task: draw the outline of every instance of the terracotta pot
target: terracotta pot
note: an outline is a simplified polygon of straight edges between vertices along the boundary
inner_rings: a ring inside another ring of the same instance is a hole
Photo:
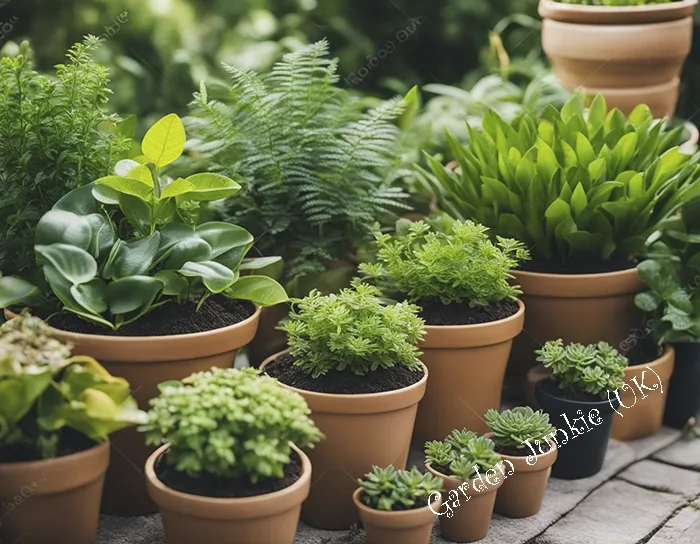
[[[426,334],[419,347],[424,353],[421,359],[430,372],[426,393],[419,406],[413,438],[413,443],[422,448],[426,441],[442,439],[453,430],[466,428],[482,434],[489,430],[482,417],[488,408],[500,408],[502,384],[513,338],[522,331],[526,306],[519,300],[519,310],[508,318],[493,322],[474,325],[448,326],[425,326]]]
[[[301,519],[310,526],[330,530],[346,529],[360,520],[351,496],[357,487],[357,479],[370,472],[373,466],[386,466],[392,463],[396,469],[405,469],[410,446],[410,439],[414,424],[418,403],[424,394],[429,371],[424,368],[425,374],[419,382],[399,390],[369,394],[328,394],[298,389],[284,384],[280,384],[302,395],[311,409],[311,417],[326,438],[308,452],[316,477],[307,500],[303,505]],[[281,355],[287,352],[281,352],[269,358],[263,363],[262,368]]]
[[[674,368],[674,349],[669,345],[665,349],[661,357],[647,364],[631,366],[625,369],[625,384],[619,391],[621,405],[614,419],[611,437],[617,440],[631,440],[646,437],[654,434],[661,428],[670,378]]]
[[[539,13],[543,19],[542,44],[556,74],[563,86],[571,90],[582,88],[589,92],[597,91],[607,95],[610,90],[650,88],[649,100],[643,95],[638,97],[639,103],[654,102],[654,87],[669,85],[678,78],[691,48],[693,29],[692,12],[698,0],[686,0],[661,4],[621,7],[574,5],[548,0],[540,0]],[[655,116],[660,117],[670,114],[667,105],[657,104],[652,110]],[[628,102],[633,109],[630,95],[620,103]],[[615,97],[611,94],[611,104]],[[675,108],[675,98],[671,113]]]
[[[273,306],[262,308],[260,316],[258,328],[254,338],[247,346],[247,354],[250,366],[259,367],[262,362],[271,355],[287,348],[287,343],[286,334],[282,331],[276,329],[279,322],[287,316],[289,312],[289,304],[284,303]]]
[[[74,344],[74,353],[91,356],[100,362],[112,375],[122,377],[129,382],[132,392],[141,409],[148,409],[148,401],[158,395],[158,383],[170,380],[180,380],[195,372],[208,370],[214,367],[228,368],[232,366],[238,350],[254,338],[260,313],[259,307],[252,316],[241,322],[225,328],[204,332],[184,335],[141,337],[127,337],[79,334],[55,330],[56,338]],[[154,448],[146,446],[144,436],[134,428],[128,428],[111,435],[112,455],[105,483],[101,509],[104,513],[127,516],[153,514],[158,509],[147,495],[143,467]]]
[[[429,506],[408,510],[388,512],[371,508],[361,502],[360,497],[363,492],[362,488],[358,488],[352,496],[354,503],[358,510],[362,524],[367,536],[367,544],[429,544],[435,517],[434,511],[439,511],[442,500],[439,492],[437,499]]]
[[[679,97],[680,78],[675,78],[667,82],[657,85],[616,89],[604,88],[598,88],[586,85],[585,90],[589,95],[601,94],[605,96],[608,108],[618,108],[626,115],[630,114],[638,104],[647,104],[655,118],[670,118],[674,115]]]
[[[429,472],[443,480],[444,487],[443,498],[443,507],[439,514],[440,529],[442,538],[448,541],[461,543],[477,541],[486,538],[494,508],[497,492],[504,482],[505,476],[498,471],[487,479],[486,475],[482,475],[481,479],[477,478],[470,481],[464,491],[457,489],[465,483],[434,470],[428,462],[425,466]]]
[[[634,305],[634,295],[644,289],[635,267],[627,270],[597,274],[549,274],[519,271],[512,271],[514,282],[520,285],[524,293],[521,297],[527,308],[523,333],[514,342],[509,371],[518,382],[522,383],[528,370],[536,364],[535,350],[541,348],[546,341],[561,338],[566,343],[577,342],[585,344],[606,341],[616,348],[629,336],[631,330],[643,325],[643,315]]]
[[[532,516],[538,513],[541,508],[552,466],[556,460],[558,453],[556,445],[553,441],[549,441],[551,448],[545,454],[532,456],[530,448],[526,448],[527,456],[512,456],[499,453],[507,468],[508,474],[497,493],[494,511],[498,514],[510,518],[522,518]],[[492,438],[494,433],[487,433],[487,437]]]
[[[0,542],[30,544],[64,543],[77,544],[93,544],[97,536],[100,499],[106,470],[109,463],[110,449],[107,442],[78,453],[47,460],[13,463],[0,463],[0,501],[2,505],[0,527]]]
[[[311,464],[307,456],[296,447],[292,446],[302,461],[302,474],[298,480],[288,487],[269,494],[243,498],[212,498],[179,492],[169,488],[157,477],[154,466],[157,460],[170,446],[164,445],[154,452],[148,459],[145,466],[148,492],[160,511],[167,544],[191,544],[198,542],[209,544],[293,544],[302,503],[308,495],[311,481]]]

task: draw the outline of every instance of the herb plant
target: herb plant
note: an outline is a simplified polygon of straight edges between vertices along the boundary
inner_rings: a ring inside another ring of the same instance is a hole
[[[145,422],[145,414],[139,410],[136,401],[131,397],[129,384],[123,379],[113,377],[91,357],[70,355],[72,347],[52,337],[52,329],[39,319],[26,312],[0,325],[0,397],[3,401],[0,416],[0,447],[4,452],[22,456],[22,460],[49,459],[61,454],[67,446],[62,439],[64,429],[72,429],[97,442],[104,442],[111,433],[129,426]]]
[[[596,96],[586,111],[582,95],[574,95],[559,111],[552,107],[546,108],[539,121],[527,112],[509,124],[492,111],[485,114],[481,132],[470,129],[470,144],[464,147],[451,136],[448,143],[460,164],[454,172],[434,158],[429,159],[432,175],[423,171],[425,178],[431,182],[442,207],[455,218],[475,220],[487,226],[497,235],[516,238],[529,247],[535,261],[580,266],[591,261],[628,261],[643,252],[645,240],[664,220],[677,212],[684,203],[700,196],[700,186],[694,182],[698,175],[698,156],[683,155],[677,148],[681,127],[664,133],[664,120],[654,120],[647,106],[639,105],[627,119],[617,108],[608,111],[603,95]]]
[[[70,192],[42,217],[36,228],[36,254],[49,287],[65,309],[89,321],[114,330],[130,323],[170,301],[197,301],[199,306],[214,293],[263,305],[271,305],[287,300],[285,290],[274,280],[265,276],[251,275],[241,276],[241,271],[258,268],[259,263],[243,260],[253,243],[253,236],[241,227],[223,222],[208,222],[196,226],[198,203],[218,200],[236,193],[240,187],[235,181],[220,175],[206,173],[170,180],[161,175],[161,169],[174,161],[182,154],[185,143],[185,132],[181,121],[174,113],[158,121],[146,134],[142,143],[142,164],[131,160],[120,161],[115,168],[116,174],[97,179],[94,183]],[[0,277],[0,306],[19,304],[41,305],[43,292],[20,278]]]
[[[564,346],[562,339],[546,342],[542,349],[535,351],[538,355],[537,360],[543,363],[545,367],[552,370],[553,378],[558,384],[560,389],[572,392],[586,393],[599,398],[604,398],[607,391],[614,391],[623,386],[625,375],[624,371],[628,364],[628,360],[609,344],[602,342],[595,344],[585,345],[574,343]]]
[[[529,407],[517,407],[509,410],[504,410],[500,413],[494,409],[489,409],[485,414],[484,418],[493,433],[493,442],[499,447],[525,449],[525,440],[538,439],[557,430],[549,423],[549,415],[541,410],[534,411]]]
[[[259,375],[259,371],[251,368],[229,369],[213,368],[209,371],[196,373],[180,382],[166,382],[160,385],[160,395],[151,400],[147,423],[138,429],[146,434],[147,443],[155,445],[170,444],[166,461],[177,470],[195,478],[203,474],[225,478],[246,477],[254,484],[265,478],[281,479],[284,475],[284,469],[291,461],[291,442],[300,448],[312,447],[323,437],[309,417],[310,411],[302,396],[282,387],[274,378]]]
[[[33,246],[34,229],[39,219],[62,196],[71,189],[84,185],[109,172],[116,161],[126,155],[130,147],[127,123],[121,124],[119,117],[107,113],[104,109],[111,94],[107,69],[92,60],[100,42],[96,37],[88,36],[84,41],[73,46],[67,53],[67,62],[56,67],[55,78],[32,71],[26,43],[17,57],[0,57],[0,188],[0,262],[6,274],[30,274],[35,266]]]
[[[431,495],[444,489],[442,480],[429,473],[422,474],[415,466],[409,470],[396,470],[391,464],[384,469],[374,466],[371,472],[365,475],[365,478],[358,481],[364,492],[361,496],[361,500],[368,506],[373,509],[389,511],[410,509],[419,506],[425,506]]]
[[[497,237],[497,244],[492,243],[487,234],[488,229],[471,221],[451,223],[446,232],[437,232],[422,220],[409,224],[406,234],[393,236],[379,232],[375,233],[378,247],[377,264],[364,263],[359,267],[365,274],[379,280],[387,279],[394,283],[397,289],[411,301],[416,302],[427,299],[439,299],[443,304],[458,303],[467,303],[471,306],[485,305],[503,300],[516,300],[521,291],[509,282],[514,277],[508,272],[530,256],[523,244],[515,240]]]
[[[416,346],[424,334],[423,328],[424,322],[416,315],[419,307],[406,303],[387,305],[380,299],[381,293],[377,288],[354,279],[351,288],[342,289],[339,293],[323,296],[316,289],[303,299],[294,301],[289,320],[279,328],[287,333],[291,353],[295,359],[294,364],[313,377],[319,377],[333,370],[348,371],[358,375],[364,375],[376,370],[401,365],[413,370],[420,370],[418,357],[421,353]]]
[[[438,471],[448,469],[450,473],[445,475],[456,477],[463,481],[468,481],[478,476],[477,470],[485,472],[498,466],[501,461],[500,456],[494,451],[494,442],[484,437],[480,437],[472,431],[464,430],[454,430],[444,441],[430,441],[425,443],[425,452],[426,460],[433,465],[434,469]]]

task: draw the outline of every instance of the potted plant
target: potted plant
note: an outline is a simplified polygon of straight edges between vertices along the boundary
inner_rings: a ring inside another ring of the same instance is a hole
[[[629,114],[638,104],[648,104],[655,117],[672,117],[678,100],[679,79],[686,57],[690,54],[693,32],[693,12],[698,0],[540,0],[539,11],[542,18],[542,45],[558,78],[570,90],[584,88],[587,92],[604,94],[609,103]]]
[[[429,544],[434,522],[434,513],[440,509],[441,501],[442,480],[429,473],[421,473],[415,466],[410,470],[396,470],[392,464],[383,469],[376,466],[362,479],[358,480],[360,485],[353,495],[353,500],[359,512],[361,521],[367,535],[367,544]]]
[[[494,450],[494,444],[490,439],[477,436],[474,432],[465,430],[454,430],[443,441],[430,441],[425,444],[426,468],[429,473],[441,478],[448,495],[443,501],[444,511],[439,511],[441,537],[450,542],[472,542],[486,538],[493,511],[497,492],[507,477],[513,473],[512,469],[506,473],[505,466],[500,457]],[[460,504],[460,499],[464,499],[464,504]]]
[[[522,518],[537,514],[541,507],[552,466],[557,458],[556,445],[552,439],[546,439],[547,444],[543,449],[545,453],[537,457],[531,455],[531,451],[527,446],[528,441],[540,440],[556,430],[549,422],[549,415],[540,410],[534,411],[529,407],[518,407],[500,412],[492,409],[486,412],[484,417],[491,431],[487,437],[493,440],[496,452],[514,468],[514,474],[508,477],[499,489],[496,497],[495,512],[508,518]]]
[[[314,484],[302,510],[302,520],[311,526],[326,529],[346,529],[358,520],[358,513],[352,501],[357,479],[367,473],[374,465],[383,466],[392,464],[399,469],[405,469],[418,403],[424,395],[428,373],[419,359],[418,343],[423,333],[423,321],[417,316],[418,308],[408,303],[384,305],[379,289],[355,279],[351,288],[342,289],[338,294],[323,296],[316,290],[303,299],[294,301],[290,320],[281,326],[287,334],[290,350],[273,355],[264,362],[263,369],[285,386],[303,395],[311,409],[314,420],[326,438],[309,456],[317,474],[322,475]]]
[[[0,502],[2,506],[2,521],[0,525],[0,541],[39,544],[50,542],[69,542],[73,544],[93,544],[97,538],[100,498],[110,455],[107,437],[113,432],[145,421],[145,413],[138,410],[136,402],[129,394],[129,385],[124,379],[113,377],[91,357],[71,355],[72,346],[54,338],[52,329],[38,318],[25,312],[0,326],[0,397],[3,403],[0,418]]]
[[[674,144],[679,139],[681,127],[665,132],[662,120],[654,120],[645,106],[640,106],[627,118],[617,109],[608,110],[604,98],[598,94],[586,110],[582,95],[574,95],[559,112],[550,107],[538,121],[527,113],[508,124],[491,111],[484,116],[482,133],[473,131],[471,144],[467,147],[452,143],[461,168],[453,172],[431,158],[432,183],[444,209],[455,217],[473,219],[490,228],[494,234],[519,239],[529,248],[533,258],[513,274],[524,292],[523,301],[528,309],[524,327],[528,334],[519,336],[513,349],[514,373],[524,374],[535,350],[548,340],[562,338],[564,342],[590,343],[604,341],[618,347],[634,328],[641,326],[642,314],[634,305],[634,295],[644,288],[635,268],[635,258],[644,252],[646,239],[684,204],[697,196],[700,186],[694,182],[698,174],[698,156],[683,155]]]
[[[168,544],[189,544],[200,541],[209,544],[248,544],[254,542],[273,542],[281,544],[293,544],[302,503],[307,497],[311,482],[311,463],[301,448],[311,447],[321,439],[321,434],[309,416],[309,408],[301,396],[280,386],[277,381],[252,368],[224,369],[215,367],[208,371],[196,373],[180,382],[166,382],[160,385],[160,395],[151,400],[147,423],[138,429],[146,433],[147,443],[161,446],[149,457],[146,466],[148,493],[159,507]]]
[[[566,345],[559,339],[554,341],[548,341],[538,352],[538,360],[552,371],[552,377],[537,384],[535,395],[538,402],[556,428],[556,432],[534,442],[542,455],[551,435],[559,449],[557,461],[553,465],[552,476],[564,479],[577,479],[593,476],[602,468],[615,413],[620,404],[614,393],[623,386],[627,359],[609,344],[602,342],[596,344],[584,345],[574,343]],[[538,454],[531,443],[525,442],[536,458]],[[575,439],[575,445],[567,445]]]
[[[413,440],[418,443],[443,437],[455,428],[468,428],[481,433],[488,431],[481,417],[488,408],[499,408],[504,375],[513,338],[522,331],[524,316],[524,304],[518,300],[519,288],[508,283],[514,277],[508,272],[530,256],[524,246],[515,240],[499,238],[495,244],[488,238],[488,228],[469,221],[447,222],[442,232],[420,221],[408,224],[396,237],[377,232],[377,264],[361,264],[362,272],[380,282],[387,283],[403,298],[421,306],[420,316],[426,321],[426,333],[420,346],[423,351],[422,360],[431,373],[424,399],[420,402]]]
[[[288,299],[282,287],[269,277],[241,273],[257,264],[243,259],[253,243],[252,235],[238,226],[221,222],[198,223],[200,203],[218,200],[236,192],[240,186],[229,178],[207,173],[169,180],[161,170],[180,156],[185,144],[185,131],[179,118],[173,113],[158,121],[146,134],[142,143],[142,164],[129,160],[117,162],[116,175],[100,178],[92,184],[71,191],[40,219],[36,229],[35,251],[45,279],[38,287],[23,279],[10,276],[0,278],[0,307],[23,305],[38,309],[62,340],[72,342],[80,352],[97,358],[114,374],[123,376],[129,381],[142,408],[157,392],[157,384],[165,379],[180,379],[198,370],[231,366],[237,351],[254,337],[261,305],[273,305]],[[121,453],[113,456],[105,487],[104,510],[115,514],[142,514],[156,509],[146,494],[144,477],[138,468],[152,452],[133,428],[113,437],[113,447]]]

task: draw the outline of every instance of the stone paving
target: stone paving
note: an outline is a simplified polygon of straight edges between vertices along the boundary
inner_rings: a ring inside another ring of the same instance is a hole
[[[602,471],[594,477],[575,481],[551,479],[539,515],[517,520],[494,516],[488,536],[479,543],[491,544],[700,544],[700,439],[681,440],[680,432],[665,428],[652,437],[627,443],[611,441]],[[97,544],[165,544],[159,515],[136,518],[102,517]],[[362,531],[329,532],[312,529],[301,524],[294,544],[361,544],[365,542]],[[445,544],[436,522],[431,544]],[[421,464],[420,455],[417,451],[411,463]]]

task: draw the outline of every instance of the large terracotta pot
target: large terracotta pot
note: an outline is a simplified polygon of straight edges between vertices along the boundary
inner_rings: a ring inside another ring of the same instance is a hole
[[[235,325],[211,331],[184,335],[139,337],[127,337],[79,334],[55,330],[55,337],[64,342],[71,342],[74,346],[74,353],[90,356],[99,361],[112,375],[122,377],[129,382],[133,395],[141,409],[148,409],[148,401],[158,395],[158,383],[170,380],[180,380],[195,372],[208,370],[213,367],[230,368],[233,364],[238,349],[246,345],[255,335],[260,314],[259,307],[251,317]],[[146,446],[144,436],[134,428],[128,428],[111,435],[112,455],[105,483],[101,509],[104,513],[129,516],[150,514],[157,511],[155,504],[149,499],[146,489],[143,467],[154,447]]]
[[[428,462],[425,466],[429,472],[443,480],[444,489],[443,496],[443,506],[448,505],[451,509],[441,510],[439,514],[440,529],[442,538],[451,542],[463,543],[481,540],[487,536],[488,531],[494,508],[497,492],[507,477],[493,468],[494,475],[483,474],[481,479],[474,479],[469,482],[467,487],[463,486],[464,482],[435,471]]]
[[[692,13],[698,0],[686,0],[639,6],[599,6],[575,5],[549,0],[540,0],[539,13],[543,19],[542,45],[561,84],[570,90],[582,88],[589,92],[603,92],[610,106],[620,107],[627,114],[639,103],[648,103],[656,117],[672,116],[677,99],[678,78],[691,48],[693,29]]]
[[[625,385],[619,390],[621,405],[614,419],[611,437],[617,440],[631,440],[646,437],[654,434],[661,428],[669,385],[670,378],[674,368],[674,348],[667,345],[661,357],[647,364],[631,366],[625,369]]]
[[[367,536],[367,544],[430,544],[430,539],[435,519],[435,512],[439,511],[441,503],[441,496],[438,492],[438,498],[429,505],[427,504],[421,508],[391,512],[370,508],[360,501],[363,491],[360,487],[353,495],[353,501],[358,510],[362,524]]]
[[[391,464],[398,469],[405,469],[408,456],[418,403],[424,395],[429,371],[424,368],[425,374],[420,381],[408,387],[392,391],[368,394],[328,394],[298,389],[281,383],[281,385],[302,395],[312,412],[311,417],[325,436],[324,440],[307,452],[315,471],[316,476],[308,498],[302,508],[301,519],[310,526],[330,530],[346,529],[360,520],[351,496],[357,487],[357,479],[370,472],[373,466],[386,466]],[[285,352],[269,357],[263,364],[263,368]]]
[[[449,326],[425,326],[426,333],[423,341],[419,346],[423,353],[421,359],[431,373],[425,396],[419,406],[413,438],[413,443],[422,448],[427,440],[441,440],[453,430],[466,428],[482,434],[489,430],[482,417],[488,408],[500,409],[501,393],[505,371],[513,339],[522,331],[525,311],[525,306],[519,301],[519,309],[514,315],[498,321],[473,325]]]
[[[99,508],[105,474],[109,463],[110,451],[108,443],[102,443],[82,452],[48,460],[13,463],[0,463],[0,503],[2,507],[0,514],[0,542],[27,544],[67,543],[74,544],[93,544],[96,540],[99,515]]]
[[[160,510],[167,544],[191,544],[195,543],[218,544],[293,544],[302,503],[308,495],[311,482],[311,464],[307,456],[293,445],[294,451],[302,458],[302,474],[298,480],[288,487],[272,493],[244,498],[212,498],[179,492],[169,488],[157,477],[154,466],[158,458],[163,455],[169,446],[164,444],[150,456],[145,466],[148,492]]]
[[[509,371],[519,383],[524,382],[525,374],[536,362],[535,350],[541,348],[546,341],[561,338],[565,344],[575,342],[586,344],[604,341],[619,349],[622,342],[629,337],[631,330],[643,325],[643,315],[634,305],[634,295],[644,289],[635,267],[627,270],[597,274],[551,274],[517,271],[512,272],[515,277],[514,282],[521,286],[523,293],[522,298],[527,308],[523,332],[514,342]]]

